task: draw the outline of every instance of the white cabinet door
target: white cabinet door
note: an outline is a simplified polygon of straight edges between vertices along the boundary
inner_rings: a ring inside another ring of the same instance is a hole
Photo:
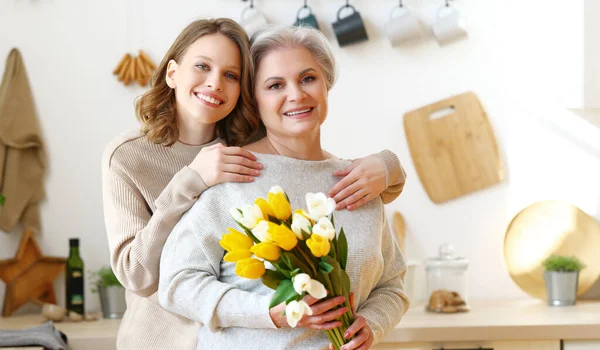
[[[374,349],[381,350],[440,350],[438,349],[451,350],[457,349],[466,350],[478,350],[480,347],[484,349],[503,350],[560,350],[560,340],[542,340],[540,341],[519,341],[465,342],[447,342],[425,343],[392,343],[380,344],[372,348]],[[593,350],[600,350],[600,347],[597,347]]]
[[[587,340],[583,341],[573,340],[565,340],[564,343],[564,350],[600,350],[600,340],[591,340],[593,341]],[[599,336],[600,338],[600,333]]]

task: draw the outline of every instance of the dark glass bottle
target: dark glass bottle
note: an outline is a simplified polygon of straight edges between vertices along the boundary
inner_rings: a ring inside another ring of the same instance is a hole
[[[68,256],[66,271],[66,308],[71,311],[84,315],[84,264],[79,252],[79,239],[69,239],[70,250],[69,257]]]

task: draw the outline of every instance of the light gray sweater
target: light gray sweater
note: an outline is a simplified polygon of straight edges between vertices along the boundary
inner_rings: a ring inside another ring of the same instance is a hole
[[[182,218],[169,236],[162,252],[158,293],[160,303],[165,309],[201,323],[198,335],[197,349],[326,349],[329,342],[323,332],[303,329],[276,329],[269,315],[268,307],[273,291],[263,285],[261,281],[242,278],[235,275],[235,264],[222,261],[225,251],[218,243],[228,227],[239,228],[229,214],[229,208],[252,203],[258,197],[265,197],[273,185],[280,185],[289,195],[293,209],[306,209],[304,198],[307,192],[327,192],[338,180],[330,174],[336,169],[342,168],[350,163],[341,160],[305,161],[274,155],[256,154],[259,162],[264,164],[263,175],[250,184],[226,183],[207,189],[202,196]],[[409,301],[403,290],[403,280],[406,268],[402,255],[387,223],[382,201],[378,198],[353,211],[342,210],[334,213],[337,231],[343,226],[348,239],[349,249],[347,269],[359,314],[365,317],[374,332],[376,342],[398,323],[409,306]]]

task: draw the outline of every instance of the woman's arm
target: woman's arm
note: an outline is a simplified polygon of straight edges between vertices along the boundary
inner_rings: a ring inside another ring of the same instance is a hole
[[[148,296],[156,292],[158,285],[159,264],[161,251],[168,236],[185,211],[189,209],[203,191],[207,188],[198,173],[188,167],[184,168],[175,175],[156,200],[156,210],[152,213],[141,193],[122,171],[108,165],[103,171],[103,188],[105,221],[111,257],[111,265],[117,277],[126,289],[142,296]]]
[[[176,173],[154,202],[155,207],[154,213],[129,173],[127,156],[119,152],[119,146],[130,139],[116,138],[107,148],[103,157],[103,189],[105,221],[111,256],[111,265],[117,277],[127,289],[141,296],[149,296],[157,291],[160,255],[166,239],[185,211],[189,209],[205,189],[215,184],[228,181],[243,182],[251,182],[262,166],[257,163],[254,155],[237,147],[225,147],[219,142],[203,148],[189,166],[184,167]],[[148,169],[148,174],[143,173],[139,176],[152,176],[152,169]]]
[[[225,231],[227,226],[219,227],[218,220],[214,220],[220,210],[228,214],[228,209],[219,207],[220,200],[215,190],[210,193],[205,193],[203,199],[196,202],[182,218],[171,233],[164,247],[160,264],[160,277],[158,296],[161,306],[169,311],[200,322],[213,331],[228,327],[263,328],[276,328],[269,314],[269,307],[271,296],[241,290],[236,285],[219,282],[221,263],[225,251],[219,244],[220,235]]]
[[[384,150],[379,153],[355,160],[346,168],[333,173],[334,176],[339,176],[344,177],[329,191],[328,195],[336,201],[338,210],[345,208],[349,210],[355,209],[380,195],[385,205],[397,198],[403,190],[406,179],[406,174],[397,156],[392,152],[388,150]]]
[[[400,321],[403,315],[408,309],[410,302],[403,290],[403,282],[406,271],[406,266],[401,252],[390,230],[384,212],[383,215],[383,221],[382,252],[384,264],[384,269],[381,277],[376,286],[371,292],[367,300],[358,308],[357,313],[365,318],[369,326],[373,331],[375,343],[380,342],[389,330],[395,327]]]

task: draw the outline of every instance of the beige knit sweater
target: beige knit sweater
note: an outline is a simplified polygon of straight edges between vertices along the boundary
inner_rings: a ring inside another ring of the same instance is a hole
[[[111,141],[104,152],[102,163],[105,222],[111,256],[111,266],[127,290],[127,310],[122,320],[117,340],[117,349],[195,349],[198,327],[196,323],[164,310],[158,303],[156,295],[159,278],[159,263],[162,250],[168,236],[179,220],[207,187],[197,173],[188,166],[202,148],[220,141],[216,140],[208,144],[197,146],[186,145],[179,142],[170,147],[153,144],[136,130],[125,133]],[[405,180],[405,174],[396,156],[390,151],[384,150],[378,154],[386,164],[388,189],[381,196],[385,204],[393,201],[402,191]]]
[[[274,292],[257,280],[242,278],[236,275],[236,264],[223,261],[224,250],[218,242],[229,227],[239,228],[231,216],[230,209],[254,202],[257,197],[264,197],[272,186],[279,185],[285,190],[294,209],[306,209],[305,194],[311,192],[327,192],[337,181],[331,172],[349,165],[348,161],[336,159],[317,161],[306,161],[281,156],[255,153],[258,159],[264,166],[261,176],[250,184],[226,183],[207,189],[175,227],[166,242],[162,253],[158,294],[161,305],[168,310],[200,322],[197,349],[291,350],[296,349],[327,350],[329,342],[324,332],[299,328],[276,329],[269,314],[269,304]],[[396,326],[408,308],[409,300],[403,290],[403,280],[406,270],[404,259],[387,223],[382,200],[377,198],[352,212],[345,210],[334,213],[336,229],[344,228],[348,242],[348,257],[346,270],[355,299],[358,314],[364,316],[374,335],[375,343],[380,342],[389,330]]]

